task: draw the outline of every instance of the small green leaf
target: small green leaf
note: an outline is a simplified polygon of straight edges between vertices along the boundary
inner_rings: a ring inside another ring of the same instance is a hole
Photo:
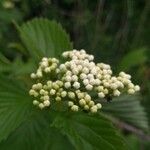
[[[102,109],[104,112],[117,118],[134,126],[143,129],[148,129],[148,121],[144,108],[141,106],[139,98],[141,97],[137,96],[124,95],[114,99],[113,100],[112,102],[108,104],[108,103],[103,104],[103,109]]]
[[[85,150],[83,149],[90,150],[115,150],[126,150],[127,148],[121,137],[118,134],[111,124],[110,121],[106,120],[104,117],[100,116],[90,116],[87,114],[75,114],[66,115],[66,116],[61,113],[61,115],[58,115],[52,125],[53,126],[59,129],[65,135],[66,135],[77,150]]]
[[[18,27],[20,34],[20,36],[29,53],[34,59],[38,59],[38,60],[45,56],[50,57],[59,57],[60,55],[63,51],[72,49],[72,44],[70,41],[69,37],[64,30],[61,25],[57,23],[54,21],[50,21],[47,19],[40,18],[38,19],[34,19],[24,24],[20,27]]]

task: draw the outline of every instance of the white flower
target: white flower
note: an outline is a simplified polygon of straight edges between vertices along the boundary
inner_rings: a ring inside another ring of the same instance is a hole
[[[66,82],[64,85],[66,89],[70,88],[71,87],[71,83],[70,82]]]
[[[75,96],[74,92],[68,92],[68,96],[70,99],[74,99],[75,97]]]
[[[77,105],[73,105],[71,108],[71,110],[76,112],[77,110],[78,112],[79,107]]]
[[[43,109],[44,108],[44,104],[42,103],[40,103],[39,106],[40,109]]]
[[[140,88],[137,84],[134,88],[135,91],[139,91],[140,89]]]
[[[79,102],[80,105],[83,106],[87,103],[86,102],[84,99],[81,99]]]
[[[113,95],[116,96],[120,96],[120,94],[121,94],[119,90],[114,90]]]
[[[66,97],[67,93],[66,91],[62,91],[61,93],[61,97]]]
[[[33,105],[39,105],[39,102],[36,100],[34,100],[33,103]]]
[[[88,84],[88,86],[87,84],[85,88],[90,91],[91,89],[92,91],[93,87],[91,84]]]
[[[98,107],[96,108],[101,109],[102,107],[103,106],[99,103],[95,105]]]
[[[98,95],[99,98],[104,98],[105,96],[106,95],[102,92],[98,93]]]
[[[48,100],[44,101],[44,106],[48,107],[49,105],[50,107],[50,102],[51,101]]]
[[[61,102],[61,97],[58,96],[54,99],[59,102],[60,100]]]
[[[96,113],[97,111],[97,106],[92,106],[90,109],[92,113]]]
[[[80,87],[80,83],[78,82],[74,82],[73,86],[75,89],[79,89]]]
[[[68,104],[69,107],[73,106],[75,104],[71,101],[69,101]]]
[[[72,81],[78,81],[78,79],[77,75],[73,75],[72,77]]]
[[[134,94],[135,92],[135,90],[133,89],[128,89],[128,94]]]
[[[81,73],[80,75],[80,79],[82,79],[82,80],[87,78],[87,75],[85,73]]]
[[[36,78],[36,74],[35,73],[31,73],[31,75],[30,75],[32,79],[35,79]]]
[[[56,90],[55,89],[51,89],[50,91],[50,95],[55,95],[56,94]]]
[[[82,70],[83,73],[88,74],[89,73],[89,69],[86,67],[85,66]]]
[[[84,79],[83,82],[83,83],[85,86],[89,84],[89,80],[88,79]]]

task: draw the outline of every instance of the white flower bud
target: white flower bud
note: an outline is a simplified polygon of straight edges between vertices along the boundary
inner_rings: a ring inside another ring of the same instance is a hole
[[[82,80],[87,78],[87,75],[85,73],[81,73],[80,75],[80,79],[82,79]]]
[[[71,108],[71,110],[77,112],[79,108],[78,107],[77,105],[73,105]]]
[[[66,97],[67,93],[66,91],[62,91],[61,93],[61,97]]]
[[[89,69],[86,67],[85,66],[82,70],[83,73],[88,74],[89,73]]]
[[[77,97],[80,99],[84,98],[84,93],[79,92],[78,94],[77,92]]]
[[[40,103],[39,106],[40,109],[43,109],[44,108],[44,104],[42,103]]]
[[[120,96],[120,94],[121,94],[119,90],[114,90],[113,95],[116,96]]]
[[[98,93],[98,95],[99,98],[104,98],[105,96],[106,95],[102,92]]]
[[[67,75],[65,78],[65,81],[70,82],[71,82],[72,79],[71,76]]]
[[[48,100],[44,101],[44,106],[48,107],[49,105],[50,107],[50,102],[51,101]]]
[[[89,110],[89,106],[87,105],[85,105],[84,108],[84,110]]]
[[[88,84],[85,88],[90,91],[91,90],[93,89],[93,86],[90,84]]]
[[[89,104],[90,107],[94,106],[95,102],[94,104],[94,101],[90,101]]]
[[[136,85],[135,87],[134,85],[134,90],[136,91],[140,91],[140,86]]]
[[[75,81],[73,82],[78,81],[78,79],[77,75],[73,75],[72,77],[72,81]]]
[[[74,99],[75,97],[75,96],[74,92],[68,92],[68,96],[70,99]]]
[[[29,92],[29,95],[34,95],[35,94],[35,90],[31,89]]]
[[[57,101],[61,101],[61,97],[58,96],[54,99]]]
[[[96,108],[101,109],[102,107],[103,106],[99,103],[95,105],[98,107]]]
[[[90,109],[92,113],[96,113],[97,111],[97,106],[92,106]]]
[[[89,80],[88,79],[84,79],[83,82],[83,83],[85,86],[89,84]]]
[[[78,82],[74,82],[73,86],[75,89],[79,89],[80,87],[80,83]]]
[[[37,78],[36,77],[36,74],[35,73],[31,73],[30,77],[33,79]]]
[[[70,88],[71,87],[71,83],[70,82],[66,82],[64,85],[66,89]]]
[[[50,91],[50,95],[55,95],[56,94],[56,90],[55,89],[51,89]]]
[[[80,105],[83,106],[87,103],[86,102],[84,99],[81,99],[79,102]]]
[[[134,94],[135,92],[135,90],[133,89],[129,89],[128,92],[128,94]]]
[[[33,105],[37,105],[35,106],[39,105],[39,102],[36,100],[34,100],[33,103]]]
[[[75,104],[71,101],[69,101],[68,104],[69,107],[73,106]]]
[[[43,99],[44,101],[49,100],[49,96],[47,95],[43,97]]]

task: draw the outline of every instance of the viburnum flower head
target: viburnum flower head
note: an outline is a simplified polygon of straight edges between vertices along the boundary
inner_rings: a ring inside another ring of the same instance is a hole
[[[133,94],[141,89],[138,85],[134,85],[131,80],[131,75],[127,74],[124,71],[120,72],[118,76],[113,76],[112,71],[110,65],[102,63],[94,63],[94,56],[87,54],[85,50],[79,50],[81,51],[76,50],[68,51],[62,53],[62,57],[64,58],[65,62],[61,63],[58,59],[54,58],[49,58],[43,57],[35,73],[31,73],[31,77],[35,82],[29,92],[30,95],[34,97],[33,101],[33,105],[37,106],[41,109],[48,107],[53,104],[52,102],[60,103],[61,102],[70,108],[71,111],[84,111],[88,112],[95,113],[103,107],[100,102],[102,98],[103,99],[112,98],[120,95],[125,92],[129,94]]]

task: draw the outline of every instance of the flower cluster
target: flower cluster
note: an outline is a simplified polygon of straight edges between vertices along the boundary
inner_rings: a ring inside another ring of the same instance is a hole
[[[76,111],[81,110],[89,111],[95,113],[103,106],[99,103],[96,103],[95,99],[101,98],[105,98],[119,96],[121,93],[126,92],[129,94],[134,94],[135,92],[141,90],[139,86],[132,83],[130,75],[120,71],[119,76],[113,76],[111,68],[109,64],[99,63],[95,64],[93,61],[95,56],[87,54],[84,50],[77,51],[76,49],[72,51],[65,51],[62,55],[65,61],[64,63],[60,63],[58,59],[54,58],[43,58],[41,62],[39,63],[39,67],[36,72],[31,74],[31,78],[35,80],[37,84],[34,84],[29,92],[29,94],[36,98],[33,100],[33,104],[37,106],[42,109],[46,107],[50,106],[51,102],[54,101],[60,102],[61,101],[65,102],[72,111]]]

